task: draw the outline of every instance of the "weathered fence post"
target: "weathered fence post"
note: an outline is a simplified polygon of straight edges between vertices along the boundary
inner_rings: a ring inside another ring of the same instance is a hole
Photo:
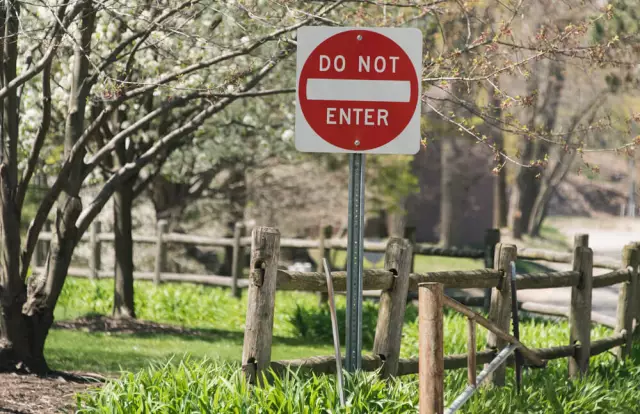
[[[37,267],[44,266],[49,251],[50,245],[50,238],[46,240],[39,239],[36,243],[35,249],[32,258],[32,266]],[[43,228],[44,232],[51,233],[51,221],[47,219],[44,224]]]
[[[396,374],[399,360],[402,332],[409,282],[409,278],[413,248],[408,240],[397,238],[391,238],[387,245],[385,257],[385,269],[389,270],[395,274],[394,282],[390,288],[382,292],[380,298],[379,311],[372,354],[380,356],[384,363],[381,372],[381,377],[387,378]]]
[[[627,335],[625,344],[620,347],[615,349],[616,356],[621,359],[626,358],[631,352],[633,340],[633,320],[635,303],[637,299],[635,296],[637,289],[637,271],[639,260],[638,250],[634,244],[629,244],[624,247],[622,254],[622,268],[631,268],[630,279],[622,283],[619,294],[617,308],[616,333],[621,333],[624,329]]]
[[[638,260],[637,264],[634,269],[636,273],[636,287],[633,293],[633,309],[634,329],[633,334],[637,334],[635,329],[640,323],[640,242],[633,242],[632,244],[637,251],[638,249]]]
[[[589,235],[587,234],[576,234],[574,237],[574,249],[578,247],[589,247]]]
[[[511,288],[510,263],[517,260],[517,249],[515,245],[502,244],[498,244],[495,249],[494,268],[502,271],[502,276],[497,287],[492,289],[491,298],[491,304],[488,319],[492,322],[500,329],[506,333],[509,332],[511,316]],[[487,384],[492,384],[496,386],[503,386],[505,383],[505,378],[506,364],[502,364],[493,373],[489,374]],[[498,351],[506,345],[506,341],[499,339],[493,332],[487,332],[487,347]]]
[[[585,374],[588,370],[590,354],[590,337],[591,321],[592,299],[592,276],[593,254],[590,248],[579,245],[576,237],[576,248],[574,249],[573,270],[580,273],[579,282],[577,286],[572,287],[571,296],[571,302],[569,315],[570,335],[570,344],[577,344],[575,351],[573,356],[569,357],[569,377],[575,378]]]
[[[414,226],[409,226],[405,228],[404,237],[405,239],[409,241],[412,247],[412,253],[411,260],[410,273],[414,273],[415,271],[415,254],[416,248],[415,250],[416,240],[416,227]]]
[[[442,414],[444,410],[444,367],[443,296],[443,285],[439,283],[420,283],[419,288],[419,405],[419,414]]]
[[[242,368],[250,383],[262,383],[262,373],[269,368],[271,356],[272,334],[273,326],[276,285],[280,247],[280,234],[277,229],[265,227],[257,227],[252,232],[250,274],[250,282],[247,295],[248,307],[246,316],[242,360]]]
[[[320,224],[319,229],[319,245],[318,247],[319,251],[318,258],[318,262],[316,271],[322,273],[324,272],[323,267],[323,263],[324,259],[329,257],[327,252],[326,241],[328,230],[324,225]],[[326,304],[328,301],[328,292],[318,292],[319,305]],[[329,259],[328,261],[328,265],[331,266]]]
[[[484,253],[485,251],[484,262],[485,268],[491,269],[494,268],[494,259],[496,246],[500,241],[501,234],[499,229],[487,229],[485,233],[484,246]],[[484,294],[484,308],[485,312],[489,312],[491,301],[491,288],[486,288]]]
[[[241,244],[241,239],[244,234],[244,224],[240,222],[236,222],[234,228],[232,252],[231,274],[232,280],[232,296],[239,298],[241,297],[241,291],[238,286],[238,280],[242,272],[242,266],[241,262],[243,255],[243,248]]]
[[[156,255],[155,259],[154,280],[154,284],[158,285],[161,281],[161,276],[162,272],[166,270],[166,265],[167,257],[166,246],[163,239],[164,234],[167,232],[168,222],[164,220],[160,220],[157,224],[157,234]]]
[[[90,274],[91,279],[98,279],[101,266],[101,243],[100,239],[101,227],[101,222],[97,220],[92,222],[90,230],[90,258],[89,262]]]

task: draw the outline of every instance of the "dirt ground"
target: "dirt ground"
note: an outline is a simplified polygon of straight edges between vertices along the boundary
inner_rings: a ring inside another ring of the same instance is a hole
[[[98,374],[81,372],[56,373],[44,378],[33,375],[10,373],[0,373],[0,414],[10,413],[19,414],[73,413],[75,408],[75,394],[92,387],[98,387],[106,379]],[[197,334],[197,331],[190,331],[179,327],[138,320],[118,320],[101,316],[80,318],[72,321],[59,322],[55,324],[56,328],[82,330],[93,332],[117,332],[121,333],[158,332],[184,333]]]
[[[68,375],[54,375],[44,378],[33,375],[27,375],[12,373],[0,373],[0,413],[29,414],[68,413],[74,412],[74,395],[77,393],[100,384],[95,376],[90,376],[80,373],[73,373],[76,378],[72,378]]]

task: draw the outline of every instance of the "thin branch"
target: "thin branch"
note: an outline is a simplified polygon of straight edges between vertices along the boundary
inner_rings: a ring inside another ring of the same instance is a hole
[[[227,97],[213,103],[181,127],[172,131],[159,140],[147,151],[136,160],[124,166],[105,183],[102,189],[80,215],[77,221],[78,237],[82,235],[89,225],[105,204],[119,185],[154,159],[168,146],[172,143],[195,131],[212,115],[221,111],[238,98],[234,97]],[[276,65],[288,55],[290,51],[283,51],[270,61],[249,81],[242,87],[241,92],[247,92],[253,88],[276,67]]]
[[[43,104],[42,113],[42,118],[28,161],[26,170],[19,185],[16,201],[18,211],[21,211],[29,184],[37,165],[45,139],[50,127],[52,107],[51,92],[51,84],[50,80],[51,74],[52,61],[48,61],[42,72],[42,100]]]
[[[53,32],[53,40],[51,45],[44,55],[31,69],[26,71],[19,76],[15,78],[1,89],[0,90],[0,100],[4,99],[7,95],[18,87],[31,79],[43,70],[45,66],[53,57],[61,43],[62,39],[62,33],[71,23],[82,8],[82,2],[76,2],[76,3],[70,13],[64,16],[68,2],[66,2],[59,8],[57,16],[58,20],[62,21],[62,25],[58,24]]]

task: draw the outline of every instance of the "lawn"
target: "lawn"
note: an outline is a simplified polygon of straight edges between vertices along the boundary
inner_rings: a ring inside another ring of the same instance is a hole
[[[377,380],[374,374],[361,374],[348,381],[350,409],[339,410],[333,377],[291,373],[288,377],[263,389],[246,388],[242,380],[238,364],[241,353],[246,299],[237,300],[230,297],[228,290],[187,284],[165,284],[159,287],[147,282],[136,282],[137,311],[140,318],[191,330],[187,333],[173,332],[135,333],[93,332],[65,329],[53,329],[45,352],[53,369],[98,371],[120,377],[109,382],[100,390],[92,391],[79,396],[80,412],[122,413],[137,412],[216,412],[225,413],[256,412],[309,413],[342,412],[381,412],[390,413],[415,412],[417,408],[417,376],[408,376],[386,383]],[[523,396],[514,395],[513,370],[508,370],[507,388],[483,390],[465,406],[464,413],[552,413],[601,412],[634,413],[640,403],[640,347],[635,347],[632,360],[620,364],[609,352],[593,358],[591,375],[579,382],[568,381],[566,360],[552,361],[545,370],[525,371]],[[320,306],[314,293],[277,292],[274,328],[273,360],[332,354],[330,322],[326,306]],[[56,315],[59,320],[83,315],[108,314],[111,306],[111,280],[96,281],[70,278],[64,289]],[[522,322],[521,335],[524,343],[532,347],[563,345],[567,343],[569,330],[566,321],[525,318]],[[465,318],[448,310],[445,315],[446,354],[465,352],[466,347]],[[401,357],[416,357],[418,352],[417,310],[410,304],[406,312]],[[363,325],[365,353],[371,348],[377,315],[377,304],[369,301],[364,306]],[[449,404],[465,386],[466,371],[458,370],[446,373],[445,398]],[[608,328],[598,327],[592,330],[592,338],[596,339],[612,334]],[[345,308],[344,298],[338,297],[338,311],[342,322]],[[485,330],[478,329],[478,349],[484,346]]]

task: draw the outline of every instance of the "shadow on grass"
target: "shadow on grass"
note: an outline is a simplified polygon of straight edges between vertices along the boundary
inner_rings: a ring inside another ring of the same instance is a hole
[[[55,322],[54,329],[69,330],[94,334],[105,334],[115,337],[138,338],[142,339],[171,338],[189,341],[217,342],[222,341],[242,345],[244,338],[244,331],[234,331],[211,328],[188,328],[175,325],[164,324],[136,319],[116,319],[99,314],[91,313],[83,317],[68,321]],[[294,346],[299,345],[315,345],[314,341],[301,338],[274,336],[273,341],[279,344]]]

